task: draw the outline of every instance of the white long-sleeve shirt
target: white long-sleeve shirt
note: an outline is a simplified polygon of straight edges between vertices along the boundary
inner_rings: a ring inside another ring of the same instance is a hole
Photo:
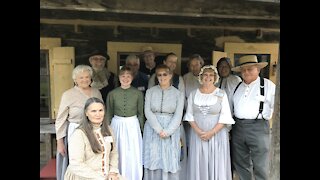
[[[244,119],[255,119],[257,116],[259,113],[258,120],[262,118],[261,113],[260,115],[259,112],[260,101],[264,101],[262,114],[264,119],[269,120],[272,118],[273,111],[274,109],[275,89],[275,85],[272,81],[265,78],[264,79],[264,96],[260,95],[260,77],[257,78],[257,79],[249,84],[247,84],[243,82],[241,83],[236,91],[233,95],[232,100],[234,111],[233,109],[234,114],[237,118]]]

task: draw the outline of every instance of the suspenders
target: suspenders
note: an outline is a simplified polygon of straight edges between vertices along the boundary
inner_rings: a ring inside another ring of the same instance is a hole
[[[239,82],[235,89],[233,95],[235,93],[239,86],[242,82],[243,81]]]
[[[260,95],[264,96],[264,80],[261,76],[260,79]],[[255,118],[256,120],[259,115],[260,114],[261,114],[263,110],[263,106],[264,102],[262,101],[260,101],[259,112],[256,118]],[[239,82],[235,89],[233,94],[235,93],[239,86],[242,82],[243,81]],[[264,119],[263,117],[262,115],[262,119]]]
[[[261,76],[260,79],[260,95],[264,96],[264,80]],[[261,114],[262,115],[263,107],[263,103],[265,102],[261,101],[260,100],[259,113],[256,118],[257,120],[258,115]],[[264,119],[263,116],[262,117],[262,119]]]

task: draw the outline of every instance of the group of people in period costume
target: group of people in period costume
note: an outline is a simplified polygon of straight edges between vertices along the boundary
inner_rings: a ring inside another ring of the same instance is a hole
[[[175,73],[178,57],[175,53],[168,53],[160,64],[155,61],[155,51],[150,47],[145,49],[142,64],[138,55],[130,54],[126,59],[125,65],[120,68],[118,76],[108,70],[106,64],[110,57],[105,53],[98,51],[93,52],[89,58],[90,65],[79,65],[74,68],[72,75],[74,82],[74,87],[63,93],[55,125],[57,136],[57,180],[64,180],[100,179],[115,180],[121,179],[136,180],[232,180],[234,170],[242,180],[249,179],[253,176],[257,180],[266,180],[268,175],[269,121],[272,116],[275,92],[275,84],[268,79],[259,77],[260,70],[265,67],[268,63],[258,61],[256,55],[248,55],[240,57],[238,66],[232,67],[230,60],[222,57],[218,62],[216,67],[210,64],[206,65],[200,54],[193,54],[189,59],[188,64],[189,72],[182,76]],[[239,72],[241,77],[235,75],[231,72]]]

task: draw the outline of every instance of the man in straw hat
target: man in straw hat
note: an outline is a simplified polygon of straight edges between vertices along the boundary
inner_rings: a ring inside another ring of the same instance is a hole
[[[269,164],[270,129],[269,125],[269,121],[272,117],[274,107],[275,89],[275,84],[268,79],[259,77],[260,70],[269,64],[266,62],[258,62],[256,55],[244,55],[239,60],[239,65],[231,69],[232,71],[241,72],[242,82],[240,82],[233,92],[233,96],[232,98],[234,119],[236,122],[232,128],[231,137],[231,141],[232,161],[236,171],[242,180],[248,180],[252,178],[252,176],[257,180],[268,180]]]
[[[151,75],[155,73],[155,69],[158,64],[159,63],[155,60],[156,54],[152,47],[150,46],[146,46],[141,48],[143,52],[142,54],[143,62],[141,62],[139,71],[142,72],[148,75],[148,77],[149,79]]]

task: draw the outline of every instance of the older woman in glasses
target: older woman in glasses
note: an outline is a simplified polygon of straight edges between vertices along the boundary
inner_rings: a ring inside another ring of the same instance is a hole
[[[143,152],[144,174],[144,180],[153,180],[157,179],[166,180],[168,179],[173,180],[179,179],[180,165],[180,155],[181,151],[180,140],[180,125],[182,117],[184,104],[184,94],[174,87],[172,85],[172,79],[173,73],[168,66],[163,64],[157,66],[155,71],[159,82],[159,85],[154,86],[146,91],[145,102],[145,112],[146,120],[144,128],[143,142],[144,146]]]

